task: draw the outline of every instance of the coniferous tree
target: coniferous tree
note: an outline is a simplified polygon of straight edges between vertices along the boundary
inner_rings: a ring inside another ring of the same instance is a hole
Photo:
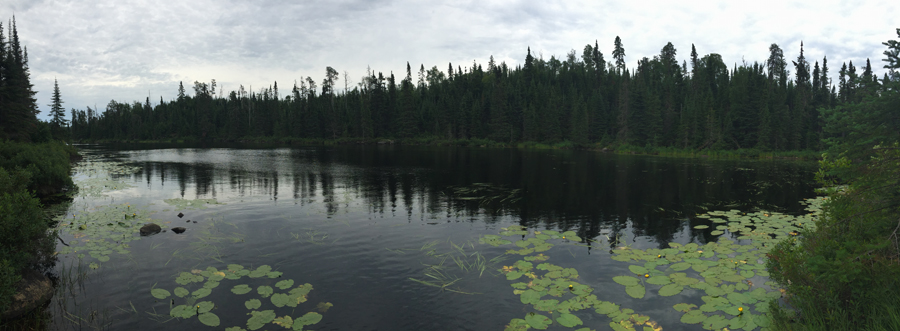
[[[619,36],[616,36],[614,43],[614,50],[612,54],[613,57],[616,61],[616,66],[617,70],[621,71],[625,69],[625,53],[623,45],[621,40]]]

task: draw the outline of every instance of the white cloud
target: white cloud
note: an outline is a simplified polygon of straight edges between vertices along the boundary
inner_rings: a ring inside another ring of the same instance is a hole
[[[882,42],[894,38],[898,5],[890,1],[857,2],[832,0],[812,2],[761,1],[753,2],[684,2],[512,1],[455,1],[438,4],[414,1],[191,1],[53,1],[13,0],[0,5],[7,15],[16,14],[20,38],[28,48],[33,82],[45,117],[55,76],[59,81],[66,108],[105,105],[111,98],[124,103],[146,98],[149,90],[151,102],[174,99],[179,80],[189,89],[193,82],[214,79],[228,91],[242,85],[257,89],[279,81],[284,89],[307,75],[320,82],[328,65],[358,81],[368,66],[377,71],[403,76],[407,60],[416,70],[420,64],[446,70],[448,62],[467,68],[474,60],[484,65],[490,55],[512,66],[522,63],[528,46],[537,55],[562,57],[573,48],[579,55],[585,44],[597,42],[609,60],[614,37],[622,37],[630,67],[642,57],[653,57],[669,41],[677,47],[679,60],[688,59],[692,42],[700,54],[719,53],[728,64],[766,60],[770,43],[778,43],[789,60],[798,57],[800,40],[805,43],[805,55],[812,63],[828,55],[830,71],[835,78],[842,62],[849,61],[860,67],[869,57],[876,72],[881,73]]]

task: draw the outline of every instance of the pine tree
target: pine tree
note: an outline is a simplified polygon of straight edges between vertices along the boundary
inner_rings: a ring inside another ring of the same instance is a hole
[[[49,105],[51,109],[50,113],[51,117],[50,124],[56,127],[62,127],[67,126],[68,122],[65,118],[65,110],[62,106],[63,101],[62,101],[59,88],[58,83],[56,79],[54,79],[54,88],[52,98],[52,103]]]
[[[625,57],[625,53],[622,42],[619,36],[616,36],[614,43],[614,50],[612,54],[613,58],[615,59],[616,67],[619,71],[625,70],[625,63],[624,59]]]

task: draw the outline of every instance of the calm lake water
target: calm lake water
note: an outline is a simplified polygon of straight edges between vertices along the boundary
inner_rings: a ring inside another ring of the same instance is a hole
[[[522,318],[534,308],[522,302],[500,269],[522,257],[503,254],[515,245],[495,246],[479,243],[481,236],[498,234],[505,226],[522,225],[531,230],[576,231],[582,242],[559,240],[545,253],[554,264],[577,269],[580,283],[592,286],[597,297],[649,316],[667,330],[693,330],[701,327],[678,322],[682,314],[671,307],[682,302],[702,304],[700,291],[686,290],[678,296],[632,298],[611,278],[629,273],[627,263],[611,260],[611,250],[618,245],[637,248],[668,247],[669,242],[702,244],[719,238],[692,226],[709,222],[692,217],[707,210],[778,211],[797,214],[805,207],[798,202],[814,196],[812,176],[816,163],[766,160],[720,160],[622,155],[586,151],[397,146],[328,146],[277,148],[234,146],[80,146],[91,161],[117,161],[136,168],[129,174],[111,176],[123,184],[96,195],[77,197],[65,214],[70,220],[108,205],[123,206],[125,222],[131,208],[161,225],[168,231],[147,237],[128,232],[127,252],[90,247],[92,236],[63,228],[58,250],[74,250],[60,255],[56,273],[73,275],[79,268],[85,276],[51,303],[59,329],[166,330],[216,330],[237,326],[248,329],[248,299],[260,299],[261,309],[297,319],[308,312],[319,312],[318,303],[331,303],[320,322],[305,328],[313,330],[502,330],[514,318]],[[204,283],[178,284],[179,275],[213,267],[226,272],[230,263],[253,269],[266,264],[281,277],[224,279],[199,301],[211,301],[220,326],[205,326],[196,316],[186,319],[170,319],[171,306],[187,303],[172,291],[179,286],[195,292]],[[278,294],[277,282],[288,279],[313,285],[306,301],[294,307],[277,307],[256,288],[269,285]],[[574,313],[591,329],[608,330],[610,319],[589,309]],[[204,209],[174,206],[164,200],[177,199],[214,199],[218,204],[203,203]],[[253,289],[249,294],[234,294],[231,289],[244,283]],[[153,288],[173,292],[163,300],[150,295]],[[75,179],[85,180],[96,174],[82,170]],[[448,284],[443,290],[414,280]],[[554,323],[550,330],[574,330]],[[185,233],[172,233],[172,227],[185,227]],[[270,323],[261,329],[286,329]],[[123,241],[110,235],[107,242]],[[435,270],[445,277],[437,281]]]

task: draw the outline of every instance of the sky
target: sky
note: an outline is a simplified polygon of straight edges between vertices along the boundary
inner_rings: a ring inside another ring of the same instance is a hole
[[[670,41],[676,48],[679,62],[689,58],[692,43],[700,55],[719,53],[727,65],[766,61],[771,43],[780,45],[788,62],[798,57],[802,40],[806,57],[811,64],[827,55],[830,74],[835,83],[842,62],[853,61],[860,73],[868,57],[879,78],[883,73],[884,41],[899,39],[896,30],[900,25],[899,1],[632,1],[406,1],[362,0],[358,1],[222,0],[167,1],[95,0],[4,0],[0,5],[4,31],[8,31],[8,20],[15,14],[19,38],[28,50],[31,77],[43,120],[48,116],[55,78],[58,82],[65,109],[104,108],[111,100],[130,103],[149,97],[152,105],[176,98],[179,80],[191,95],[194,81],[209,83],[214,78],[220,90],[236,90],[240,85],[257,91],[278,81],[282,94],[307,76],[321,83],[328,65],[342,74],[336,85],[342,90],[346,71],[351,90],[370,69],[402,77],[409,61],[415,75],[420,65],[447,70],[448,64],[471,68],[473,61],[486,66],[490,56],[512,67],[523,64],[528,46],[535,56],[564,58],[573,48],[580,55],[585,45],[597,42],[606,59],[610,59],[615,36],[622,38],[628,67],[633,68],[642,57],[652,58]]]

